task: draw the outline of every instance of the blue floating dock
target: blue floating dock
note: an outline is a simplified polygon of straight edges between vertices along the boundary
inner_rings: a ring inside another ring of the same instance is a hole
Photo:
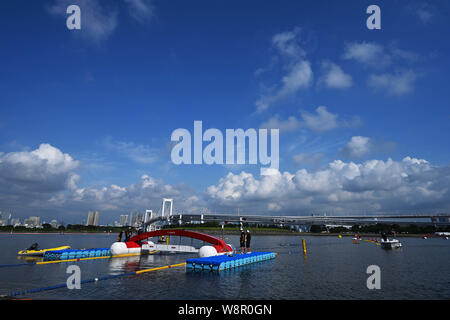
[[[223,255],[201,258],[194,258],[186,260],[186,268],[192,270],[215,271],[230,269],[257,262],[273,259],[275,258],[275,252],[253,252],[251,253],[243,254],[227,255]]]
[[[49,251],[45,252],[44,257],[44,261],[61,260],[66,260],[86,258],[109,256],[111,255],[110,248],[94,248],[92,249],[70,249],[53,251]]]

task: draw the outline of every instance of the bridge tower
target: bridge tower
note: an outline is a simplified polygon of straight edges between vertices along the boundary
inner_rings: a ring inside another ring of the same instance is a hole
[[[144,223],[145,223],[149,220],[153,219],[154,215],[153,217],[153,211],[151,210],[146,210],[145,212],[144,219]]]
[[[173,199],[169,199],[163,198],[162,207],[162,217],[166,217],[165,212],[166,203],[169,203],[169,212],[167,216],[168,220],[172,215],[173,209]]]

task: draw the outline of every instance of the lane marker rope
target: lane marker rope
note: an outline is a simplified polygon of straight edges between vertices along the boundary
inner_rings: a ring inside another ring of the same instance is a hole
[[[187,265],[186,262],[182,263],[171,265],[136,271],[123,273],[122,274],[99,277],[89,279],[80,281],[81,284],[91,283],[121,277],[127,276],[136,275],[149,272],[178,267]],[[51,290],[60,288],[67,287],[66,283],[60,284],[33,289],[27,289],[27,290],[11,292],[8,297],[14,297],[16,296],[29,294],[39,292]]]

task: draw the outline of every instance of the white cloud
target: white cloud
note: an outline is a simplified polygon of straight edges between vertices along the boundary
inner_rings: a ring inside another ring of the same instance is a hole
[[[296,27],[291,31],[282,32],[272,36],[272,46],[276,48],[277,57],[282,57],[284,73],[279,84],[274,85],[271,93],[263,94],[256,102],[257,112],[261,112],[266,110],[272,105],[277,102],[295,94],[301,89],[307,88],[311,85],[313,78],[313,73],[310,62],[305,58],[306,52],[299,43],[301,42],[300,35],[301,28]],[[260,75],[262,70],[261,68],[257,70],[257,74]]]
[[[202,200],[198,197],[192,189],[183,184],[172,185],[164,183],[164,181],[144,174],[139,181],[128,186],[120,186],[113,184],[109,186],[99,187],[91,186],[84,188],[80,188],[59,198],[55,198],[54,205],[59,207],[82,208],[86,210],[91,210],[88,208],[96,208],[100,210],[113,213],[128,212],[131,210],[142,210],[146,208],[156,210],[161,207],[161,202],[162,198],[171,198],[175,199],[176,209],[188,212],[194,212],[201,209]]]
[[[270,106],[276,102],[294,94],[300,89],[309,87],[312,82],[313,77],[313,73],[309,62],[305,60],[301,60],[291,66],[289,72],[282,78],[280,87],[275,94],[263,95],[256,103],[257,111],[260,112],[267,110]]]
[[[299,35],[301,31],[300,27],[295,27],[292,31],[288,31],[279,33],[272,37],[272,45],[278,49],[280,53],[286,56],[293,58],[297,58],[305,55],[305,51],[301,47],[299,43]]]
[[[24,192],[32,192],[43,193],[62,190],[74,187],[78,177],[74,172],[79,166],[79,162],[75,160],[68,154],[62,153],[59,149],[54,147],[49,144],[41,144],[38,149],[32,151],[28,151],[4,153],[0,155],[0,182],[2,190],[6,191],[8,190],[19,189]]]
[[[371,151],[372,147],[372,143],[370,138],[361,136],[355,136],[351,138],[351,139],[344,148],[340,150],[343,155],[348,158],[359,158],[366,155]]]
[[[103,142],[103,144],[108,150],[112,150],[136,162],[144,164],[150,164],[154,163],[159,160],[159,156],[160,150],[151,147],[147,145],[137,144],[133,142],[121,141],[114,141],[111,137],[107,137]]]
[[[425,25],[429,24],[433,19],[433,18],[439,14],[439,12],[435,6],[436,2],[437,1],[422,1],[418,2],[412,3],[407,6],[406,7],[406,11],[414,17],[419,19],[421,23]]]
[[[305,111],[301,112],[303,120],[303,126],[315,132],[322,132],[330,130],[338,127],[338,120],[337,122],[338,115],[329,112],[325,106],[320,106],[315,110],[317,114],[312,114]]]
[[[416,13],[420,20],[425,24],[429,23],[430,22],[432,17],[433,17],[433,13],[425,8],[419,8]]]
[[[294,173],[286,172],[282,173],[275,169],[270,169],[270,174],[257,178],[250,173],[242,172],[238,174],[229,173],[214,185],[209,186],[204,194],[195,191],[182,183],[173,185],[145,174],[136,183],[125,186],[118,185],[77,187],[79,177],[75,172],[80,164],[68,154],[48,144],[41,144],[37,150],[5,153],[0,153],[0,202],[3,206],[21,209],[29,214],[51,210],[66,215],[70,213],[77,216],[90,210],[101,210],[102,216],[150,208],[156,210],[160,207],[162,198],[175,198],[176,208],[185,212],[207,212],[208,208],[218,212],[235,212],[237,206],[246,213],[307,214],[313,212],[356,213],[376,211],[450,210],[450,168],[433,166],[425,160],[407,157],[400,161],[369,160],[362,163],[347,162],[336,160],[330,163],[326,168],[313,171],[302,169]],[[297,160],[308,161],[313,157],[319,159],[320,155],[300,155]]]
[[[298,130],[301,126],[301,125],[300,121],[295,118],[294,116],[290,116],[287,120],[280,120],[280,118],[278,114],[276,114],[268,120],[260,125],[260,128],[275,129],[280,129],[280,131],[288,132]]]
[[[343,57],[343,58],[349,60],[354,60],[362,64],[366,65],[379,67],[383,67],[387,66],[391,64],[391,57],[387,54],[386,54],[383,46],[375,43],[368,42],[364,42],[358,43],[357,42],[347,43]]]
[[[294,116],[289,116],[286,120],[282,120],[278,114],[274,115],[265,122],[260,125],[260,128],[267,128],[280,129],[281,131],[288,132],[295,131],[299,129],[307,129],[316,133],[320,133],[335,129],[341,126],[346,127],[355,127],[360,126],[362,122],[359,117],[356,116],[349,120],[338,121],[338,115],[329,112],[325,106],[320,106],[315,109],[315,113],[310,113],[306,111],[300,111],[301,115],[300,119],[298,119]]]
[[[335,160],[325,169],[310,172],[304,169],[299,170],[293,174],[288,172],[281,173],[277,172],[267,177],[262,176],[258,179],[251,174],[244,172],[237,174],[230,173],[219,181],[217,185],[210,186],[207,191],[208,200],[210,204],[220,207],[225,211],[229,208],[240,207],[242,211],[265,213],[269,214],[274,208],[278,212],[295,215],[314,212],[353,213],[390,211],[433,210],[450,208],[450,168],[433,167],[425,160],[406,157],[401,161],[383,160],[370,160],[363,163],[344,162],[340,160]]]
[[[323,84],[329,88],[342,89],[352,87],[353,83],[351,75],[345,73],[337,64],[328,61],[322,63],[322,69],[325,74],[319,79],[319,84]]]
[[[416,73],[412,70],[405,70],[407,71],[402,71],[391,74],[372,74],[369,76],[368,83],[372,88],[379,90],[385,90],[388,94],[400,96],[410,93],[414,90],[414,85],[417,78]]]
[[[326,155],[323,153],[301,153],[293,155],[292,159],[294,163],[298,165],[312,164],[316,164]]]
[[[125,3],[128,4],[129,8],[130,15],[138,22],[141,23],[147,23],[151,21],[155,14],[154,15],[154,10],[155,10],[150,0],[125,0]]]

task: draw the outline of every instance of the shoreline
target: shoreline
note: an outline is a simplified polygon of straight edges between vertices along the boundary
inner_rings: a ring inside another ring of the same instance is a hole
[[[339,235],[343,237],[354,237],[355,233],[319,233],[297,232],[288,231],[260,230],[254,230],[250,228],[251,234],[257,236],[277,236],[281,235],[286,236],[302,236],[325,237],[338,237]],[[62,232],[48,232],[0,232],[0,235],[94,235],[117,236],[116,232]],[[222,230],[203,228],[205,229],[190,228],[192,229],[186,228],[186,230],[205,233],[218,236],[222,235],[240,235],[240,230]],[[408,237],[413,238],[411,237],[421,238],[427,234],[396,234],[395,238]],[[360,233],[358,234],[362,237],[371,238],[379,238],[380,234]]]

